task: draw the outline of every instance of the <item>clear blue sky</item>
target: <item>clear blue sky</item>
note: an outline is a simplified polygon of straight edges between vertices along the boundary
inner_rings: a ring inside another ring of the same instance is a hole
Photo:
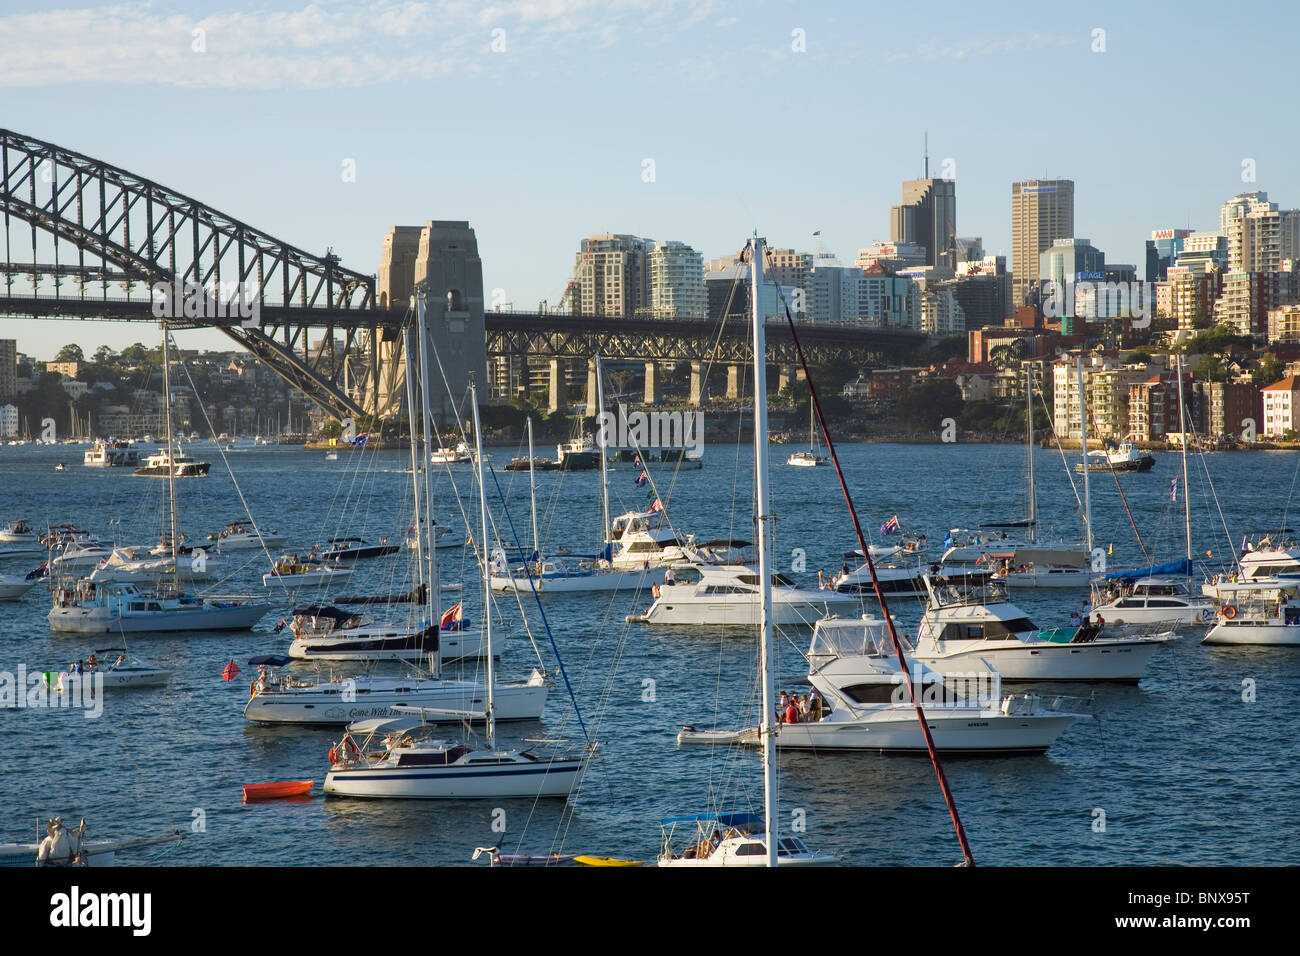
[[[333,246],[347,267],[373,274],[387,228],[432,219],[468,219],[477,231],[487,287],[521,308],[559,299],[581,236],[606,230],[688,242],[709,258],[732,253],[756,226],[773,245],[828,249],[850,262],[859,247],[888,236],[888,213],[904,179],[920,177],[922,132],[929,131],[932,175],[950,158],[956,166],[959,235],[982,235],[987,251],[1010,253],[1010,182],[1044,175],[1076,180],[1076,230],[1116,261],[1143,265],[1143,242],[1154,227],[1218,228],[1218,205],[1242,189],[1261,189],[1286,208],[1300,206],[1300,138],[1288,103],[1294,89],[1295,8],[1284,3],[1228,7],[1191,0],[1158,11],[1126,3],[865,4],[710,0],[501,0],[492,3],[385,0],[275,0],[256,4],[64,0],[60,11],[33,0],[0,0],[0,125],[130,168],[313,252]],[[0,337],[18,338],[19,349],[47,359],[68,340],[88,349],[156,338],[150,326],[0,320]],[[227,347],[217,333],[182,333],[183,347]],[[1245,158],[1254,159],[1257,182],[1241,181]],[[356,162],[355,183],[340,176],[346,159]],[[192,51],[194,30],[203,29],[205,52]],[[645,159],[654,160],[654,182],[642,181]]]

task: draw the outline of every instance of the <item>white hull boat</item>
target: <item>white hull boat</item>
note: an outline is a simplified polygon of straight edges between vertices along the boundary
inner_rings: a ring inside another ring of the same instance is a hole
[[[19,600],[40,581],[34,579],[29,582],[25,577],[17,575],[0,574],[0,601]]]
[[[59,675],[57,691],[79,696],[83,682],[90,689],[98,690],[101,686],[105,689],[141,688],[165,686],[172,675],[172,670],[157,667],[139,659],[131,659],[121,664],[114,664],[85,671],[81,674],[64,672]]]
[[[630,617],[631,621],[660,625],[720,626],[759,626],[762,618],[762,598],[757,571],[749,565],[702,566],[673,568],[677,581],[657,587],[656,600],[643,615]],[[771,615],[774,626],[811,626],[820,618],[828,614],[857,608],[861,602],[857,596],[829,590],[796,587],[789,579],[774,574]]]
[[[1089,587],[1093,576],[1091,571],[1087,569],[1064,567],[1033,567],[1022,570],[1012,570],[995,578],[1010,588],[1056,588],[1085,589]]]
[[[705,814],[689,817],[672,818],[661,821],[663,844],[657,860],[658,867],[767,867],[769,862],[764,819],[758,815],[745,813]],[[829,866],[839,862],[832,855],[808,849],[799,837],[780,835],[777,839],[777,866]],[[685,826],[689,835],[688,842],[679,851],[674,845],[675,830],[680,826]]]
[[[662,582],[666,569],[662,567],[631,570],[620,570],[610,567],[584,567],[567,565],[559,561],[545,560],[534,570],[531,578],[521,565],[510,569],[508,573],[492,573],[490,582],[493,592],[530,594],[534,589],[540,594],[626,591],[637,591]],[[500,571],[505,571],[503,560],[493,565]]]
[[[1216,611],[1214,603],[1207,598],[1193,596],[1184,579],[1148,578],[1136,580],[1130,589],[1093,606],[1088,618],[1092,623],[1119,626],[1147,626],[1190,627],[1209,624],[1214,619]]]
[[[264,575],[262,579],[265,587],[301,588],[323,586],[345,581],[351,577],[353,572],[350,567],[338,565],[330,566],[300,562],[297,558],[284,557],[278,560],[270,572]]]
[[[59,632],[84,634],[119,633],[178,632],[209,630],[249,630],[271,609],[268,604],[233,601],[202,600],[184,595],[166,597],[142,593],[131,584],[111,584],[97,585],[93,582],[81,582],[74,588],[56,589],[55,603],[47,618],[51,629]]]
[[[1223,605],[1218,612],[1217,621],[1202,640],[1203,644],[1222,645],[1292,646],[1300,646],[1300,601],[1293,599],[1285,584],[1282,588],[1248,593],[1243,600]]]

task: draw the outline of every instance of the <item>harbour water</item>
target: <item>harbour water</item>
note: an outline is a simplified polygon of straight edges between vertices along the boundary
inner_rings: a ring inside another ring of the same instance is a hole
[[[581,792],[570,800],[445,803],[325,799],[319,794],[338,729],[254,726],[243,719],[252,654],[285,652],[290,637],[272,631],[291,606],[283,599],[253,632],[132,637],[130,651],[176,672],[168,688],[110,693],[98,720],[73,710],[12,709],[0,712],[0,755],[5,793],[0,840],[34,839],[47,816],[87,820],[93,837],[146,835],[178,827],[187,833],[181,845],[125,855],[119,862],[179,865],[467,865],[476,845],[529,853],[580,852],[653,860],[662,817],[720,809],[761,809],[761,767],[753,751],[678,749],[673,738],[682,725],[734,727],[756,720],[756,634],[743,630],[652,628],[623,620],[651,603],[649,593],[546,598],[547,617],[589,732],[601,745]],[[1300,863],[1300,806],[1291,797],[1300,779],[1292,754],[1300,655],[1292,648],[1206,648],[1200,628],[1159,649],[1141,685],[1060,688],[1092,699],[1093,719],[1077,722],[1043,757],[949,760],[945,766],[978,863],[999,865],[1267,865]],[[780,757],[780,812],[784,827],[803,826],[806,842],[854,865],[948,865],[961,857],[927,759],[788,753]],[[303,552],[337,534],[400,541],[410,521],[408,458],[401,452],[342,453],[337,462],[297,448],[246,446],[226,456],[254,517]],[[1025,515],[1022,446],[846,444],[840,450],[863,523],[872,535],[895,513],[905,529],[927,533],[936,560],[945,529]],[[27,517],[35,527],[69,521],[128,544],[157,541],[166,503],[166,482],[81,466],[81,447],[0,447],[0,520]],[[1191,461],[1193,550],[1200,560],[1222,565],[1245,527],[1282,525],[1299,458],[1268,453],[1211,454]],[[832,468],[797,469],[773,466],[777,564],[804,583],[837,568],[855,541]],[[709,444],[702,470],[652,476],[676,526],[701,538],[751,537],[752,448]],[[42,585],[18,602],[0,603],[0,672],[55,670],[121,638],[56,635],[46,627],[49,594]],[[595,551],[600,537],[598,473],[538,474],[539,528],[543,546]],[[1169,479],[1181,474],[1177,455],[1163,453],[1151,474],[1121,476],[1126,496],[1155,562],[1176,560],[1183,551],[1182,480],[1172,504]],[[210,477],[179,482],[183,528],[194,544],[245,514],[217,448],[202,442],[191,451],[213,464]],[[547,669],[555,674],[554,654],[531,599],[499,598],[497,617],[509,631],[500,679],[523,678],[537,662],[523,623],[526,614]],[[1037,450],[1041,534],[1079,540],[1080,516],[1060,454]],[[1113,568],[1144,565],[1112,478],[1093,475],[1095,538]],[[347,593],[397,593],[412,587],[410,552],[358,564]],[[556,681],[542,724],[502,727],[503,738],[582,738],[562,682]],[[493,465],[521,544],[531,538],[527,474],[500,471],[516,450],[497,447]],[[468,617],[481,620],[481,586],[468,548],[440,552],[443,581],[459,581]],[[1064,624],[1085,596],[1081,591],[1013,593],[1038,625]],[[242,805],[241,784],[296,778],[318,782],[308,801]],[[459,465],[436,479],[438,520],[462,522],[454,491],[473,516],[471,470]],[[245,551],[219,593],[260,593],[266,557]],[[609,475],[613,514],[649,505],[630,465]],[[781,634],[779,675],[800,676],[809,632]],[[513,536],[491,477],[488,498],[502,539]],[[921,608],[915,597],[892,605],[900,620],[914,626]],[[221,669],[233,657],[244,669],[238,680],[222,681]],[[26,562],[6,561],[4,572],[30,571]]]

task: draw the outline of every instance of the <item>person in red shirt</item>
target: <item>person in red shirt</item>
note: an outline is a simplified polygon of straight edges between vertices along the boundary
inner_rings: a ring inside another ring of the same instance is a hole
[[[797,706],[791,701],[785,712],[785,722],[791,724],[799,722],[799,711]]]

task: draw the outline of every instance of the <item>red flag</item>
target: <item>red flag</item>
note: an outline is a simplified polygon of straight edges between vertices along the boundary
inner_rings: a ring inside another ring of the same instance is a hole
[[[650,508],[650,513],[656,513],[663,510],[663,506],[660,500],[657,497]]]
[[[455,623],[460,622],[463,618],[463,602],[458,602],[444,613],[440,622],[441,629],[455,629],[451,626]]]

